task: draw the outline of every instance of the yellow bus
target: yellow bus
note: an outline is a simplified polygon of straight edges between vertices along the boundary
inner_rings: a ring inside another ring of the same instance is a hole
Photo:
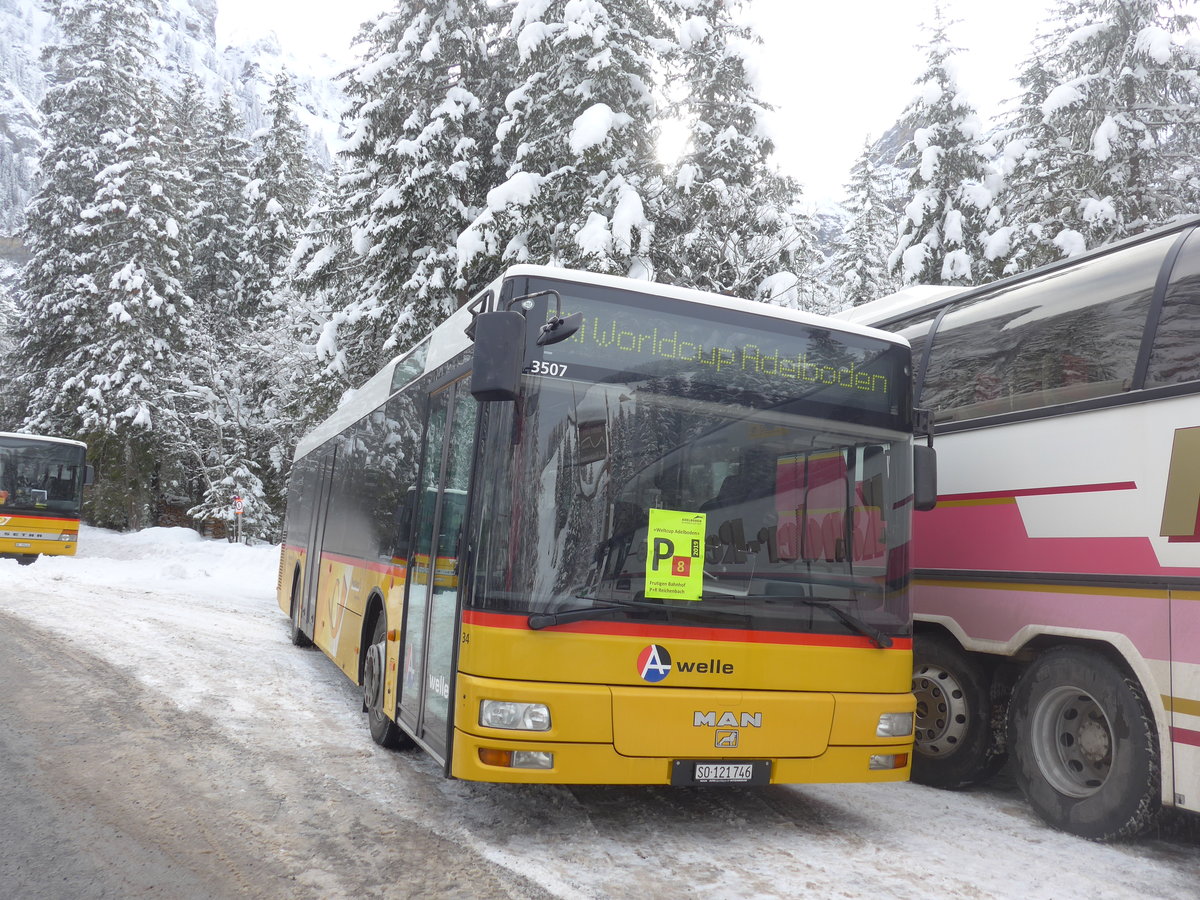
[[[74,555],[77,547],[83,487],[92,481],[92,468],[85,464],[86,445],[79,441],[23,434],[0,432],[0,558],[15,559],[22,565],[32,564],[41,555]]]
[[[420,745],[453,777],[476,781],[591,784],[692,784],[901,781],[909,777],[913,714],[908,552],[912,511],[935,496],[931,449],[914,443],[910,351],[903,338],[794,311],[652,283],[525,264],[510,269],[407,354],[392,361],[300,442],[295,453],[277,595],[296,644],[316,643],[361,689],[370,732],[385,747]]]

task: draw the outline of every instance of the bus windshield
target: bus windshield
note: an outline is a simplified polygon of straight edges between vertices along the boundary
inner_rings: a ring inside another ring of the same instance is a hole
[[[12,513],[79,516],[82,496],[85,450],[83,446],[65,442],[46,441],[16,436],[0,436],[0,515]]]
[[[472,603],[476,608],[531,614],[532,621],[584,620],[668,622],[672,625],[831,634],[908,634],[907,560],[912,466],[910,436],[903,431],[814,415],[803,386],[794,387],[794,397],[757,395],[740,403],[723,386],[656,366],[641,378],[626,366],[616,380],[528,377],[518,403],[489,406],[481,439],[480,498]],[[663,586],[656,571],[672,564],[688,571],[681,591]],[[688,539],[669,543],[661,522],[686,521]]]

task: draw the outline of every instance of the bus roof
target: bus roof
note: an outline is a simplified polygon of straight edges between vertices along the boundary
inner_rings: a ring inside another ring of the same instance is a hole
[[[844,332],[867,336],[892,343],[908,344],[904,340],[897,341],[897,335],[845,320],[830,321],[831,317],[783,307],[759,301],[749,301],[739,298],[649,281],[539,265],[522,264],[511,267],[504,273],[503,278],[522,277],[551,278],[642,293],[758,315],[779,318],[825,328],[833,325]]]
[[[436,368],[471,345],[465,331],[473,316],[468,304],[461,307],[410,350],[394,358],[359,388],[347,393],[338,409],[327,419],[316,426],[298,442],[293,459],[299,460],[381,405],[403,384],[393,384],[396,368],[410,359],[419,360],[418,354],[424,353],[424,359],[405,373],[405,384]],[[517,277],[552,279],[641,293],[797,322],[821,328],[830,328],[907,347],[908,341],[898,335],[853,322],[780,307],[769,304],[642,280],[542,265],[520,264],[509,268],[477,294],[476,299],[491,290],[498,297],[503,281]]]
[[[1013,284],[1032,279],[1060,269],[1069,268],[1083,262],[1141,242],[1152,240],[1164,234],[1187,230],[1200,224],[1200,216],[1184,216],[1169,224],[1100,246],[1079,255],[1055,261],[1033,269],[979,285],[954,287],[944,286],[914,285],[872,301],[835,314],[834,318],[849,322],[866,323],[887,323],[925,308],[933,308],[948,304],[952,298],[987,294],[994,290],[1002,290]]]
[[[877,322],[905,315],[967,290],[965,287],[922,285],[913,285],[872,301],[835,313],[833,318],[848,322]]]
[[[46,436],[23,433],[0,432],[0,438],[23,440],[31,442],[39,442],[63,444],[81,447],[86,449],[86,443],[77,440]]]

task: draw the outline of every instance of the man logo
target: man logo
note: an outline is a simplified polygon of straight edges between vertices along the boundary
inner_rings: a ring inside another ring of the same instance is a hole
[[[738,747],[739,737],[739,732],[736,730],[718,730],[715,734],[715,747],[726,749]]]
[[[645,681],[652,683],[661,682],[669,675],[672,667],[671,657],[666,648],[656,644],[652,644],[641,651],[637,663],[637,669],[641,678]]]

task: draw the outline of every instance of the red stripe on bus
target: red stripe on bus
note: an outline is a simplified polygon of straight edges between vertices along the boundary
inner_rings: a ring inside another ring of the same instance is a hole
[[[639,625],[631,623],[599,622],[576,622],[554,627],[555,631],[570,633],[651,638],[701,640],[735,643],[747,643],[858,648],[875,646],[874,641],[866,637],[801,633],[791,633],[663,625]],[[498,613],[475,610],[463,610],[463,624],[519,630],[529,630],[527,614]],[[912,648],[912,638],[894,637],[891,649],[908,650]]]
[[[388,563],[364,560],[360,558],[351,557],[327,552],[323,552],[320,560],[335,562],[387,575],[396,575],[403,578],[406,569],[406,561],[400,561]]]
[[[74,518],[44,517],[17,512],[5,513],[3,505],[0,505],[0,519],[8,518],[9,522],[6,524],[12,524],[16,519],[42,524],[69,524],[78,525],[80,519]]]
[[[1171,727],[1171,738],[1174,743],[1180,743],[1192,746],[1200,747],[1200,732],[1176,727]]]
[[[952,501],[977,500],[1032,496],[1037,496],[1131,490],[1136,490],[1136,482],[1110,483],[1039,488],[943,495],[938,496],[939,501]]]

